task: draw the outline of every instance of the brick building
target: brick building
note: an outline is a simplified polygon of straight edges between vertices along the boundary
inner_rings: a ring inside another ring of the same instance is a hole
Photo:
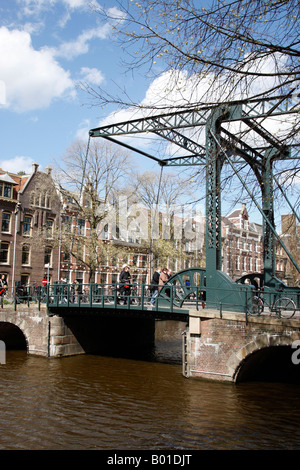
[[[245,203],[240,209],[234,210],[231,214],[226,217],[222,217],[222,270],[235,280],[250,272],[261,272],[263,269],[262,225],[250,222]]]
[[[299,257],[300,249],[300,227],[297,223],[296,214],[288,214],[286,215],[282,215],[281,220],[281,224],[282,230],[281,237],[284,243],[294,260],[299,267],[300,261]],[[285,254],[283,247],[278,243],[276,245],[276,266],[277,270],[285,271],[285,279],[287,284],[293,286],[300,286],[300,275],[291,261]]]
[[[55,189],[50,169],[45,172],[38,171],[38,165],[34,163],[32,173],[28,175],[19,175],[0,171],[0,200],[1,222],[0,274],[4,274],[9,286],[14,286],[16,281],[22,285],[41,284],[43,277],[48,276],[50,282],[56,280],[59,267],[59,249],[54,242],[54,231],[58,228],[60,221],[60,202]]]

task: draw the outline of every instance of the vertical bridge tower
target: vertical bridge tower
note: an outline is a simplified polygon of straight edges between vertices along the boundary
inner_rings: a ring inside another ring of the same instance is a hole
[[[298,265],[276,232],[274,223],[273,190],[273,171],[274,161],[299,159],[299,143],[283,143],[269,132],[262,123],[273,118],[284,120],[299,113],[299,97],[291,95],[223,104],[218,106],[205,106],[142,118],[91,129],[89,133],[90,138],[102,137],[157,162],[161,166],[206,166],[206,267],[207,305],[215,306],[218,302],[217,290],[228,284],[228,277],[221,272],[221,173],[225,165],[229,167],[249,194],[262,215],[263,223],[263,285],[272,288],[283,288],[283,283],[275,278],[275,241],[276,237],[299,272]],[[176,146],[180,151],[180,156],[160,158],[122,140],[122,136],[133,137],[150,134]],[[251,168],[261,192],[260,203],[255,197],[253,190],[248,187],[239,170],[241,163]],[[200,142],[200,137],[205,132],[205,142]],[[237,301],[233,294],[232,303]],[[236,127],[243,130],[237,133]],[[258,145],[253,144],[259,139]]]

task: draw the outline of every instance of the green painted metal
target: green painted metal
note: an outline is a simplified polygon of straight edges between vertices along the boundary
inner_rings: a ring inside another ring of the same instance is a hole
[[[157,298],[157,304],[158,308],[174,305],[179,308],[185,307],[198,310],[207,309],[212,309],[220,311],[230,311],[248,313],[251,309],[254,286],[235,282],[227,275],[220,271],[215,271],[213,285],[208,279],[206,270],[201,268],[189,268],[173,275],[161,289]]]
[[[187,151],[187,155],[169,158],[160,158],[133,147],[131,149],[158,162],[162,166],[206,165],[206,288],[207,304],[216,305],[226,293],[228,286],[232,287],[232,303],[241,305],[239,290],[233,288],[228,278],[221,273],[221,197],[220,188],[222,167],[226,164],[234,164],[237,159],[244,160],[252,169],[261,188],[262,206],[258,205],[263,217],[264,277],[264,286],[277,287],[282,288],[282,283],[275,278],[275,237],[273,195],[273,161],[300,158],[299,146],[285,146],[260,123],[266,118],[300,113],[299,95],[291,93],[286,95],[254,100],[246,100],[211,106],[203,106],[198,109],[185,109],[174,112],[119,123],[90,130],[89,137],[102,137],[114,141],[120,145],[128,145],[112,137],[117,136],[151,133],[175,144],[180,148]],[[265,144],[259,147],[250,145],[229,131],[224,124],[239,121],[264,140]],[[185,129],[195,130],[203,127],[205,131],[206,139],[205,149],[197,142],[184,134]],[[299,269],[295,261],[291,258],[295,266]],[[174,302],[179,302],[176,295]],[[224,292],[220,292],[223,286]]]
[[[202,307],[202,302],[205,302],[206,295],[206,270],[202,268],[191,268],[180,271],[171,277],[166,284],[161,287],[157,300],[157,306],[167,306],[172,304],[180,308],[186,303],[190,301],[194,306],[196,308]]]

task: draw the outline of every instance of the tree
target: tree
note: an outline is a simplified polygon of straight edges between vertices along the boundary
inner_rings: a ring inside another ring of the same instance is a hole
[[[299,87],[300,72],[299,67],[299,5],[297,0],[212,0],[204,5],[194,0],[142,0],[138,2],[119,2],[119,9],[97,10],[102,17],[113,23],[117,38],[124,50],[128,52],[128,61],[123,63],[129,69],[147,66],[153,77],[164,70],[180,77],[179,71],[183,71],[198,89],[193,101],[184,104],[189,107],[209,103],[216,103],[235,100],[239,97],[248,99],[277,94],[284,94]],[[198,84],[204,85],[202,96]],[[186,83],[182,83],[182,90]]]
[[[123,94],[91,89],[87,90],[99,104],[113,103],[129,108],[137,107],[147,114],[162,111],[199,108],[204,105],[214,106],[223,103],[240,102],[244,100],[264,99],[275,96],[284,97],[289,96],[298,98],[300,77],[299,4],[298,0],[213,0],[202,4],[195,0],[146,0],[125,2],[119,1],[119,9],[96,9],[101,17],[111,22],[115,30],[115,37],[125,53],[123,62],[124,70],[141,70],[145,77],[155,82],[155,93],[149,93],[141,103],[136,103],[133,97],[128,97],[125,89]],[[261,123],[284,145],[298,145],[300,114],[295,112],[290,118],[286,116],[273,121],[264,119]],[[274,163],[274,173],[286,187],[292,184],[299,176],[299,159]],[[242,125],[234,129],[234,135],[245,140],[249,137],[250,146],[260,148],[260,142],[251,142],[250,129]],[[250,186],[258,188],[258,184],[248,179]],[[232,186],[230,174],[226,181]],[[248,178],[254,174],[245,171]],[[195,141],[199,137],[194,135]]]
[[[146,171],[142,174],[136,174],[129,189],[130,193],[129,202],[137,202],[147,209],[149,216],[147,220],[148,226],[144,232],[147,236],[142,237],[142,245],[150,255],[150,273],[154,268],[153,263],[171,267],[174,271],[174,260],[184,260],[188,258],[186,245],[193,240],[193,255],[202,253],[203,245],[203,238],[199,239],[199,234],[190,227],[192,216],[195,218],[200,215],[200,209],[191,208],[189,203],[185,204],[182,195],[184,194],[186,200],[189,198],[197,185],[196,181],[191,180],[188,176],[185,177],[171,173]],[[203,223],[201,227],[203,230]]]
[[[114,256],[116,248],[102,239],[103,224],[114,202],[114,196],[130,168],[129,155],[121,152],[118,147],[106,142],[92,141],[88,148],[81,142],[77,140],[67,151],[62,160],[62,164],[58,167],[56,177],[66,213],[71,213],[76,222],[73,230],[65,224],[61,236],[62,246],[66,253],[75,257],[77,261],[86,267],[89,271],[89,282],[93,279],[94,275],[100,264],[106,263],[108,255]],[[80,229],[80,220],[84,221],[84,227],[86,231]]]

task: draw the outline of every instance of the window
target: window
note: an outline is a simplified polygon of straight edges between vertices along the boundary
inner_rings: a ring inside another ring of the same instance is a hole
[[[11,198],[12,190],[12,185],[7,183],[4,183],[3,190],[3,196],[7,198]]]
[[[69,216],[64,216],[64,231],[68,233],[72,232],[71,231],[72,223],[72,218]]]
[[[83,283],[84,279],[84,273],[81,271],[77,271],[76,274],[76,279],[81,286],[84,282]]]
[[[79,219],[78,222],[78,235],[84,235],[85,233],[84,234],[85,224],[85,220],[83,219]]]
[[[0,182],[0,196],[2,197],[11,198],[12,196],[12,184],[7,183],[3,182]]]
[[[70,252],[68,251],[63,251],[62,256],[63,263],[64,262],[69,262],[70,260]]]
[[[49,219],[46,222],[46,236],[47,238],[51,238],[53,234],[53,220]]]
[[[0,262],[3,263],[7,263],[8,261],[9,247],[9,243],[3,242],[1,242],[0,247]]]
[[[108,224],[106,224],[103,229],[102,234],[102,239],[104,240],[108,240],[109,236],[108,238]]]
[[[52,256],[52,249],[51,247],[47,247],[45,248],[44,257],[44,262],[45,266],[46,264],[51,266]]]
[[[31,224],[32,218],[29,216],[24,216],[23,225],[23,235],[26,236],[30,236],[31,234]]]
[[[29,284],[29,275],[27,274],[21,274],[21,285],[24,286],[28,286]]]
[[[22,264],[25,265],[29,265],[30,263],[30,249],[29,245],[24,244],[22,247]]]
[[[39,189],[37,189],[31,196],[31,203],[36,206],[44,208],[50,208],[51,206],[51,199],[48,193]]]
[[[9,213],[3,212],[2,217],[2,232],[10,232],[10,226],[11,214]]]

